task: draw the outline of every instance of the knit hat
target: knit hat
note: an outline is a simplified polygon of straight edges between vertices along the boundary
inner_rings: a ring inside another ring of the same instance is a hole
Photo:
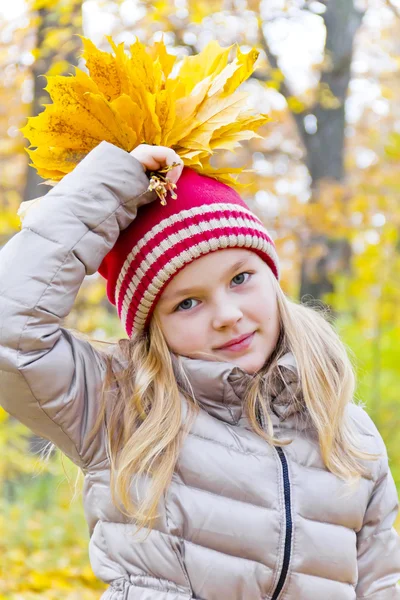
[[[210,177],[202,175],[185,166],[177,183],[177,198],[173,199],[167,195],[167,205],[161,206],[156,201],[139,208],[136,219],[120,235],[115,245],[102,262],[98,271],[107,281],[107,295],[110,302],[114,305],[129,337],[136,331],[141,331],[147,328],[157,302],[168,283],[182,268],[203,255],[225,248],[245,248],[254,252],[268,264],[277,279],[279,279],[279,265],[274,243],[262,223],[233,188]]]

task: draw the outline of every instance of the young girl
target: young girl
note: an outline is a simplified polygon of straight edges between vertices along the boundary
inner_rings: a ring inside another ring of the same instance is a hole
[[[278,258],[268,232],[231,187],[182,166],[179,156],[170,148],[142,144],[129,153],[103,140],[25,217],[22,228],[0,251],[0,333],[1,405],[33,431],[55,443],[85,473],[84,506],[90,534],[89,554],[95,574],[110,585],[102,598],[117,600],[362,600],[400,599],[400,540],[393,527],[398,508],[398,499],[384,443],[368,414],[353,401],[354,373],[344,348],[330,324],[316,311],[288,300],[280,288]],[[103,352],[60,326],[69,312],[83,279],[98,270],[107,280],[107,296],[115,306],[129,336]],[[160,207],[145,171],[179,163],[169,174],[178,196]]]

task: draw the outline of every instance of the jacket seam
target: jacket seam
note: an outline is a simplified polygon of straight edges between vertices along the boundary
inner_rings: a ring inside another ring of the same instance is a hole
[[[316,578],[334,582],[334,583],[338,583],[344,585],[351,586],[353,589],[358,585],[347,581],[341,581],[337,579],[332,579],[332,578],[314,574],[308,573],[301,571],[299,571],[295,570],[291,572],[294,574],[303,575]],[[360,599],[357,595],[357,600],[361,600]]]
[[[173,546],[172,545],[173,552],[174,552],[179,565],[183,574],[189,590],[191,597],[193,596],[193,592],[190,580],[187,573],[186,568],[184,568],[184,563],[183,558],[179,553],[177,549]],[[182,543],[182,538],[178,537],[178,538]]]
[[[382,459],[378,475],[374,483],[374,485],[368,500],[367,508],[364,514],[364,518],[372,499],[373,501],[373,496],[377,489],[380,484],[386,479],[385,487],[387,483],[387,478],[388,472],[384,473],[384,475],[382,478],[382,472],[384,468],[386,462],[387,456],[385,455]],[[357,532],[357,535],[360,547],[367,541],[374,536],[386,531],[391,531],[392,527],[384,529],[380,529],[379,531],[375,531],[370,534],[365,538],[360,537],[365,524],[364,521],[359,532]]]
[[[217,445],[222,446],[230,450],[232,450],[244,455],[250,455],[262,457],[271,457],[270,453],[263,453],[255,452],[251,450],[247,451],[240,450],[240,449],[234,446],[229,445],[222,442],[205,437],[191,431],[187,432],[190,435],[209,442]]]
[[[267,510],[277,512],[273,507],[263,506],[237,499],[224,495],[212,492],[208,490],[205,490],[201,488],[181,482],[177,481],[173,479],[172,483],[195,490],[201,492],[227,500],[240,503],[249,506],[263,510]]]
[[[390,528],[381,529],[372,533],[368,536],[365,538],[359,540],[359,548],[366,542],[375,536],[377,536],[383,533],[391,532],[394,528],[392,527],[388,527]]]
[[[347,530],[351,532],[357,533],[354,529],[347,526],[339,523],[335,523],[328,521],[324,521],[317,519],[310,518],[303,515],[298,512],[295,515],[303,519],[313,522],[320,523],[326,525],[330,525],[340,527]]]
[[[7,298],[7,300],[10,300],[16,304],[23,307],[27,309],[31,309],[31,307],[29,305],[25,304],[18,299],[18,300],[7,293],[7,295],[5,294],[4,293],[4,297]]]
[[[122,577],[114,581],[118,581],[122,579],[122,581],[127,583],[130,587],[147,590],[148,589],[163,593],[177,593],[181,595],[184,594],[185,596],[188,592],[192,595],[189,597],[193,597],[192,592],[190,587],[187,589],[177,585],[175,582],[169,579],[150,576],[153,579],[155,579],[161,583],[159,584],[167,583],[175,585],[177,589],[175,590],[161,590],[160,587],[156,587],[153,585],[142,585],[135,582],[132,583],[129,579]],[[144,578],[149,576],[148,572],[143,572]],[[110,584],[112,587],[113,583]]]
[[[64,249],[64,251],[68,253],[69,252],[60,242],[40,233],[35,229],[31,226],[28,225],[23,227],[22,231],[30,231],[42,238]],[[86,231],[84,235],[87,233]]]
[[[271,567],[266,564],[256,560],[232,554],[229,554],[225,552],[196,543],[190,540],[185,539],[184,542],[199,548],[202,548],[222,555],[231,558],[242,560],[249,562],[254,563],[273,571],[273,567]],[[178,536],[172,536],[179,538]]]
[[[293,463],[294,463],[300,467],[308,470],[319,471],[329,474],[333,474],[332,473],[329,469],[321,467],[309,465],[307,465],[297,460],[287,451],[287,455]],[[374,477],[368,478],[366,477],[361,475],[361,479],[365,480],[366,481],[376,481],[372,478]]]
[[[382,590],[378,590],[377,592],[372,594],[368,594],[367,596],[357,596],[357,600],[368,600],[370,599],[375,600],[376,598],[376,593],[377,593]],[[394,584],[394,585],[394,590],[397,590],[396,584]],[[385,588],[390,590],[393,586],[390,586],[390,588]]]
[[[175,554],[186,581],[189,587],[190,592],[192,597],[193,592],[189,577],[188,576],[186,568],[184,567],[184,563],[183,558],[173,544],[171,543],[172,550]],[[167,493],[164,489],[164,497],[165,515],[166,525],[169,531],[171,522],[169,515],[169,512],[167,498]],[[180,535],[175,537],[182,543],[183,539]]]

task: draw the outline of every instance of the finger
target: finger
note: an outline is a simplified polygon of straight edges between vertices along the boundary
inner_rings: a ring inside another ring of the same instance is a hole
[[[176,152],[171,148],[163,146],[152,146],[151,149],[152,158],[158,162],[163,165],[167,164],[171,164],[177,156]]]
[[[156,171],[160,169],[165,166],[174,162],[173,158],[175,157],[176,153],[170,148],[162,146],[154,146],[143,144],[137,148],[135,152],[138,158],[144,162],[148,170],[152,170]]]
[[[181,172],[181,168],[178,166],[179,167],[175,167],[169,171],[166,177],[168,180],[174,183],[176,183],[178,180],[180,176]]]
[[[171,148],[163,146],[157,146],[152,148],[152,152],[153,158],[163,164],[170,165],[174,162],[181,162],[181,159],[177,153]]]
[[[174,156],[170,158],[168,158],[168,163],[166,164],[170,165],[174,163],[178,163],[178,165],[176,166],[168,172],[167,177],[168,179],[174,183],[176,183],[178,180],[182,172],[184,166],[183,161],[179,156],[178,154],[174,152]]]

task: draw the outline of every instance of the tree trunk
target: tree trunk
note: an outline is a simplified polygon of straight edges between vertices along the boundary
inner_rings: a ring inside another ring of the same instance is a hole
[[[351,74],[354,39],[362,20],[362,14],[355,9],[353,0],[329,0],[324,18],[326,29],[325,55],[328,67],[321,74],[320,91],[329,90],[340,104],[333,108],[326,108],[319,102],[308,112],[316,117],[317,130],[314,135],[307,132],[303,121],[299,131],[306,150],[306,163],[312,179],[313,201],[318,201],[318,184],[322,179],[335,180],[341,182],[345,180],[344,159],[345,106]],[[300,288],[300,299],[310,296],[320,299],[328,292],[334,291],[330,275],[344,270],[348,271],[351,257],[351,249],[347,240],[334,240],[324,235],[311,235],[304,246]],[[321,245],[327,249],[323,256],[316,260],[311,258],[314,246]]]
[[[33,64],[32,75],[34,82],[34,94],[31,115],[36,116],[44,110],[43,104],[52,102],[45,88],[47,84],[46,79],[43,75],[48,72],[54,60],[65,60],[71,65],[77,66],[77,57],[81,44],[79,37],[73,34],[82,34],[82,0],[73,0],[73,6],[71,10],[71,22],[68,26],[68,33],[67,40],[64,39],[65,26],[59,23],[60,16],[57,10],[40,9],[38,12],[39,22],[37,33],[37,47],[39,51],[39,59]],[[23,201],[29,200],[46,194],[52,187],[45,185],[40,185],[44,180],[39,176],[34,168],[28,166]],[[49,51],[44,49],[44,44],[48,31],[59,30],[61,46],[57,51]]]
[[[311,202],[317,203],[319,199],[319,184],[324,180],[343,182],[345,178],[344,163],[345,104],[350,80],[354,38],[364,15],[354,7],[354,0],[328,0],[326,11],[323,15],[326,29],[325,59],[318,89],[317,101],[312,107],[303,112],[292,114],[305,150],[305,161],[311,177],[312,197]],[[330,274],[349,269],[351,250],[347,240],[334,240],[323,234],[313,233],[303,242],[301,276],[299,297],[308,301],[311,297],[321,301],[325,293],[334,291]],[[277,57],[271,52],[267,39],[262,34],[262,43],[270,64],[274,68],[279,68]],[[315,117],[316,127],[315,133],[307,131],[306,118],[311,115]],[[284,80],[279,91],[287,98],[292,95]],[[319,253],[314,252],[316,246],[324,249],[319,258],[311,258]],[[328,96],[334,101],[330,105],[323,99]]]

